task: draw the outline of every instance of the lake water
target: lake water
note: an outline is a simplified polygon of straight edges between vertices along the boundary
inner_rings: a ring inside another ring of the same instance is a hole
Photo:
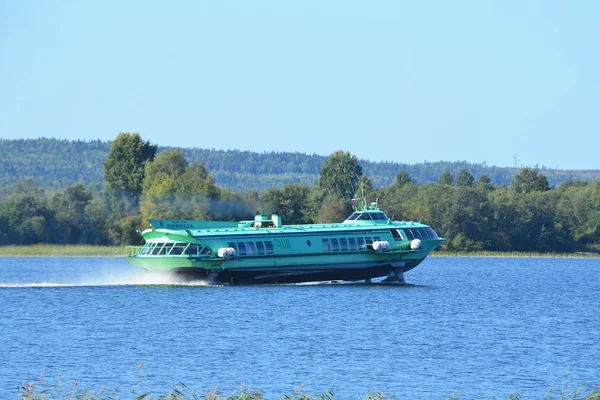
[[[179,285],[135,269],[122,258],[0,258],[0,392],[3,398],[16,398],[16,387],[44,375],[47,381],[56,383],[59,373],[65,382],[75,381],[97,393],[101,387],[119,389],[123,398],[131,398],[132,385],[145,381],[136,393],[165,394],[180,381],[204,394],[218,386],[221,393],[228,394],[238,391],[243,384],[276,399],[303,385],[305,391],[314,395],[332,388],[339,399],[363,398],[369,389],[384,392],[397,398],[436,399],[459,393],[461,398],[504,398],[519,389],[525,398],[541,398],[548,389],[561,391],[588,382],[600,387],[600,259],[521,259],[432,257],[404,276],[410,285],[323,284],[236,286]]]

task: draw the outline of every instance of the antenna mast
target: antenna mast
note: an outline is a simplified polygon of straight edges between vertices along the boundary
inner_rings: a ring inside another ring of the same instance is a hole
[[[364,196],[364,185],[361,181],[361,189],[363,200],[363,204],[366,208],[366,198]]]

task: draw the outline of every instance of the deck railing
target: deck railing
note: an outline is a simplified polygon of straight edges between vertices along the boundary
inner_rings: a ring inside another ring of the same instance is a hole
[[[160,257],[164,257],[166,256],[171,257],[190,258],[194,258],[200,255],[197,248],[197,251],[192,253],[168,254],[156,254],[152,252],[148,252],[147,254],[144,254],[144,256],[152,257],[153,256]],[[142,249],[146,246],[125,246],[125,257],[135,257],[141,255]]]
[[[134,257],[139,255],[144,246],[126,246],[125,249],[126,254],[124,255],[127,257]]]

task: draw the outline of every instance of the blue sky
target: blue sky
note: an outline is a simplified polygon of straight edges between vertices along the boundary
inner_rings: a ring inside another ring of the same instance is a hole
[[[258,151],[288,151],[327,155],[339,150],[349,151],[361,159],[414,163],[426,161],[463,161],[501,166],[543,166],[562,169],[600,169],[600,2],[596,1],[307,1],[299,2],[261,1],[52,1],[0,1],[0,139],[47,137],[92,140],[113,140],[119,132],[136,132],[158,145]]]

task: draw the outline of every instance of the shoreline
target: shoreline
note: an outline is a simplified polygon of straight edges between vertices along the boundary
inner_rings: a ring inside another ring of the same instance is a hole
[[[125,246],[106,246],[84,245],[56,245],[36,244],[34,245],[14,245],[0,246],[0,257],[77,257],[81,258],[88,257],[123,257],[125,254]]]
[[[440,251],[430,254],[428,257],[472,258],[555,258],[567,258],[590,259],[600,259],[600,254],[596,253],[583,253],[579,252],[573,253],[542,253],[534,252],[530,253],[524,252],[496,252],[488,251],[466,252],[451,252]]]
[[[53,245],[37,244],[35,245],[25,245],[21,246],[15,245],[0,246],[0,258],[5,257],[20,257],[24,258],[47,257],[102,258],[106,258],[125,257],[125,246],[119,246],[70,245]],[[600,259],[600,253],[583,252],[569,253],[552,253],[502,252],[484,251],[466,252],[446,251],[442,250],[434,252],[427,257],[446,257],[459,258],[463,257],[492,258],[571,258],[594,259]]]

